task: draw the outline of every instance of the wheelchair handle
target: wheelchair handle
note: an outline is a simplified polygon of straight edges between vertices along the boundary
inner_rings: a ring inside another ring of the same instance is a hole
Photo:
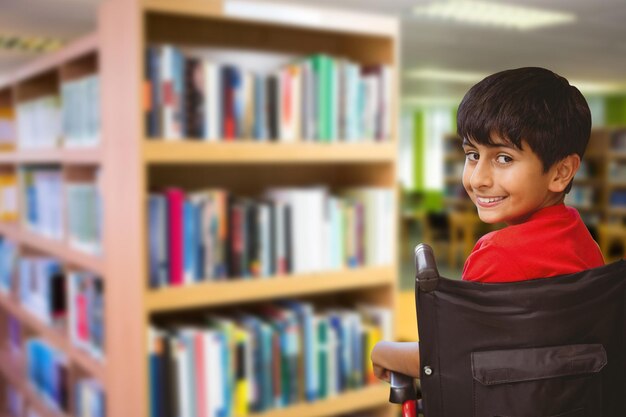
[[[396,404],[402,404],[402,417],[416,417],[417,410],[416,409],[417,391],[415,381],[412,377],[400,373],[392,372],[390,374],[390,393],[389,402]]]
[[[415,251],[416,285],[417,284],[422,292],[429,292],[435,290],[440,276],[437,268],[433,250],[429,245],[421,243],[416,246]]]

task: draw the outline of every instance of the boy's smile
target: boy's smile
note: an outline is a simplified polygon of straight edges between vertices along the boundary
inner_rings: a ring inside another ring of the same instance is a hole
[[[562,201],[562,194],[552,187],[552,180],[555,168],[551,167],[548,171],[544,173],[542,163],[538,156],[532,151],[526,142],[522,142],[522,150],[518,149],[507,141],[494,137],[495,145],[484,145],[467,140],[462,143],[466,158],[463,174],[463,185],[469,196],[476,206],[481,220],[487,223],[498,223],[517,224],[525,221],[533,214],[542,208],[557,204]]]

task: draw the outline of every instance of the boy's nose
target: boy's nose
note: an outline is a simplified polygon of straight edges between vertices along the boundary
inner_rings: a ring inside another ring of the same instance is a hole
[[[470,184],[473,189],[482,189],[491,187],[493,183],[492,178],[490,166],[486,161],[481,160],[477,163],[472,172],[470,179]]]

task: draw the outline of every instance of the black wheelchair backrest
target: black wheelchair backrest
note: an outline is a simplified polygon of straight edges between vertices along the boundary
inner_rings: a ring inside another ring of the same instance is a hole
[[[423,244],[415,249],[416,267],[416,301],[420,342],[421,386],[425,417],[625,417],[626,412],[626,262],[622,261],[578,273],[519,282],[490,284],[453,280],[439,276],[431,249]]]

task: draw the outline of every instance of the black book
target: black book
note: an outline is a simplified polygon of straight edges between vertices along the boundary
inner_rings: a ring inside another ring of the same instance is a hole
[[[204,111],[205,101],[203,83],[204,85],[204,77],[202,61],[197,58],[187,58],[186,61],[184,78],[185,86],[185,97],[183,97],[185,109],[184,113],[185,119],[185,136],[191,138],[202,138],[205,134],[206,123],[204,115]]]
[[[293,243],[291,238],[293,225],[292,222],[292,211],[290,205],[286,204],[284,207],[284,218],[285,222],[284,233],[285,249],[286,269],[287,273],[292,273],[293,271],[292,255],[293,249]]]
[[[268,119],[267,125],[268,131],[268,136],[270,140],[274,141],[278,140],[279,118],[279,111],[278,107],[279,103],[278,96],[278,79],[276,75],[273,74],[268,76],[267,81],[266,98],[267,96],[266,115]]]

